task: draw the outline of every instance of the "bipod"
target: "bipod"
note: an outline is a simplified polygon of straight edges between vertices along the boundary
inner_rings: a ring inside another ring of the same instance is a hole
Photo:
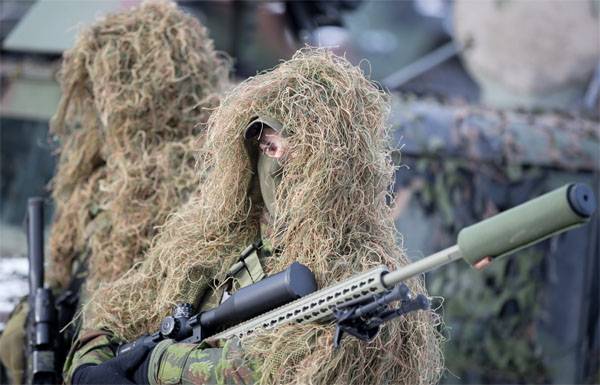
[[[413,311],[420,310],[427,310],[430,306],[430,301],[425,295],[420,294],[415,297],[404,283],[400,283],[393,288],[381,294],[375,295],[370,300],[348,305],[334,311],[334,315],[336,322],[336,330],[334,340],[334,348],[338,348],[344,333],[347,333],[363,341],[369,341],[373,339],[379,331],[381,325],[385,322]],[[390,304],[396,301],[401,301],[398,307],[390,308]]]

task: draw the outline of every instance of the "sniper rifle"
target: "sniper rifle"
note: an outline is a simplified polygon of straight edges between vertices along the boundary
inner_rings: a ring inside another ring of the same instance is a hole
[[[56,314],[52,290],[44,286],[44,202],[42,198],[36,197],[28,200],[26,223],[27,227],[27,234],[29,269],[29,312],[27,322],[27,362],[26,383],[37,384],[54,384],[59,382],[60,375],[56,368],[56,356],[57,334],[55,330],[56,324]]]
[[[391,272],[384,266],[379,266],[318,291],[314,276],[307,267],[295,262],[286,270],[239,290],[216,308],[193,315],[190,304],[176,305],[174,313],[163,320],[159,331],[120,346],[117,353],[121,355],[141,343],[153,347],[161,340],[167,338],[189,343],[209,342],[234,337],[247,338],[266,330],[272,330],[287,324],[302,324],[312,322],[335,322],[336,332],[334,343],[336,347],[340,344],[343,334],[347,333],[363,340],[370,340],[375,337],[382,323],[412,311],[430,308],[429,299],[423,295],[413,295],[403,281],[455,261],[461,258],[477,269],[482,269],[496,259],[588,222],[596,208],[596,199],[591,189],[585,184],[569,184],[461,230],[455,245]],[[256,246],[251,246],[245,253],[251,252]],[[392,308],[391,303],[397,301],[399,305]]]

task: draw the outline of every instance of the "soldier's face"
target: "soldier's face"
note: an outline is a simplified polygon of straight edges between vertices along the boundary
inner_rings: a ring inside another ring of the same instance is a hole
[[[259,150],[265,155],[271,158],[277,159],[281,159],[285,157],[287,153],[288,148],[288,144],[285,138],[279,133],[273,129],[269,127],[265,127],[261,132],[258,141]]]
[[[260,153],[258,158],[257,167],[257,171],[261,193],[264,204],[271,216],[275,217],[275,199],[277,187],[281,181],[282,173],[282,163],[288,155],[287,153],[289,148],[287,139],[275,130],[267,126],[263,126],[257,140]]]

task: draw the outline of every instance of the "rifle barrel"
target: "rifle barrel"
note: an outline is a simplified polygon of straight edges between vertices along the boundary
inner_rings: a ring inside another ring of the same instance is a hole
[[[463,257],[457,244],[448,248],[433,254],[417,261],[409,264],[399,269],[383,275],[382,280],[385,287],[391,288],[407,279],[432,270],[457,260]]]

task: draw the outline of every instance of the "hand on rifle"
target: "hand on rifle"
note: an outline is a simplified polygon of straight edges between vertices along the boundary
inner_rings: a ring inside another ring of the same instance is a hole
[[[92,364],[85,364],[77,368],[74,373],[72,381],[73,385],[86,384],[84,385],[99,384],[148,384],[148,368],[150,348],[144,344],[140,344],[128,352],[120,355],[98,365]]]

